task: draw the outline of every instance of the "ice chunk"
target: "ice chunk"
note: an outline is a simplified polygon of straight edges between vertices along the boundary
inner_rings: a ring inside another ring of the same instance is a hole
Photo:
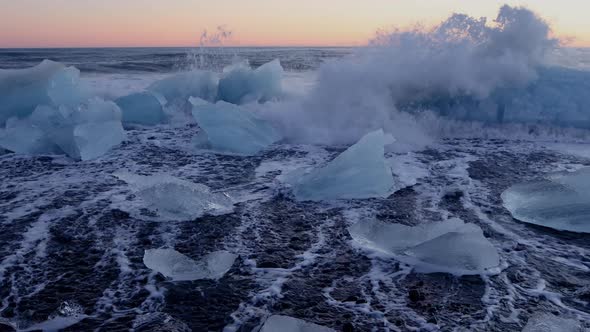
[[[216,152],[243,155],[254,155],[274,143],[281,139],[280,134],[268,123],[264,120],[260,119],[250,112],[235,105],[224,102],[219,102],[215,104],[201,103],[193,106],[192,114],[199,125],[201,130],[195,140],[198,147],[203,148],[210,149]],[[192,98],[191,101],[195,105],[196,99]]]
[[[115,102],[121,109],[122,113],[122,119],[123,123],[128,124],[155,125],[166,122],[166,116],[158,99],[152,94],[145,92],[136,93],[116,99]]]
[[[496,249],[485,237],[481,229],[476,224],[467,224],[457,218],[437,223],[412,227],[398,224],[390,224],[375,220],[359,222],[350,227],[349,231],[354,241],[364,247],[393,255],[403,262],[413,265],[421,272],[444,272],[459,275],[468,275],[484,273],[499,266],[499,256]]]
[[[10,120],[6,129],[0,133],[0,146],[15,152],[32,154],[45,153],[64,153],[75,159],[88,160],[101,156],[125,139],[125,133],[122,127],[120,117],[120,111],[114,103],[105,101],[98,98],[94,98],[74,109],[62,106],[58,109],[47,106],[39,106],[28,118],[21,120]]]
[[[217,94],[217,88],[218,80],[214,73],[206,71],[193,70],[195,71],[180,73],[156,82],[151,85],[148,89],[149,91],[160,94],[169,102],[185,102],[192,96],[201,98],[210,101],[214,101]]]
[[[80,84],[79,79],[79,71],[73,67],[66,67],[62,64],[47,60],[45,60],[35,67],[24,69],[20,69],[0,70],[0,125],[5,123],[6,120],[13,117],[24,118],[30,115],[38,105],[60,105],[73,106],[79,103],[88,97],[86,92]]]
[[[326,327],[307,322],[303,320],[287,316],[277,315],[273,315],[266,320],[260,332],[336,332],[333,329]]]
[[[581,325],[575,320],[571,319],[567,319],[556,316],[550,313],[538,313],[530,317],[527,324],[521,332],[583,332]]]
[[[233,212],[233,203],[231,198],[227,194],[211,192],[207,186],[190,182],[166,175],[143,176],[122,172],[113,174],[130,185],[135,189],[137,196],[146,204],[142,207],[154,211],[160,219],[175,220],[191,220],[200,217],[205,214],[216,215],[221,215]]]
[[[149,268],[160,273],[169,278],[175,281],[187,281],[203,279],[211,279],[218,280],[230,270],[237,256],[226,251],[217,251],[204,256],[201,260],[196,261],[172,249],[149,249],[145,251],[143,259],[144,264]]]
[[[228,68],[222,77],[219,82],[218,95],[218,100],[220,100],[235,104],[240,104],[253,101],[264,102],[280,96],[282,93],[282,78],[284,71],[278,59],[265,64],[254,70],[245,64],[239,64]]]
[[[502,195],[504,205],[514,218],[524,222],[560,230],[584,233],[590,233],[590,168],[585,168],[575,172],[554,174],[542,180],[515,185],[506,190]]]
[[[386,197],[390,194],[394,184],[392,173],[384,157],[384,147],[395,141],[391,135],[386,134],[381,130],[377,130],[366,135],[325,166],[300,177],[289,181],[293,187],[293,191],[297,199],[302,201],[309,200],[313,201],[343,199],[360,199],[378,197]]]

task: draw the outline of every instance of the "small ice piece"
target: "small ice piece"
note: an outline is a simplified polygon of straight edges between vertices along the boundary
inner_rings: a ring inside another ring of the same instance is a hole
[[[145,208],[155,210],[156,214],[162,219],[173,220],[192,220],[200,217],[205,214],[216,215],[221,215],[233,212],[233,201],[226,193],[213,193],[207,186],[183,180],[167,175],[144,176],[121,172],[113,175],[131,185],[135,190],[137,195],[145,204]]]
[[[256,116],[252,113],[235,105],[220,101],[215,104],[203,103],[198,103],[198,99],[192,98],[190,102],[194,104],[192,113],[201,130],[195,139],[195,143],[198,148],[203,148],[212,150],[219,153],[243,155],[247,156],[256,154],[281,139],[281,135],[278,132],[272,125]]]
[[[13,118],[6,121],[6,129],[0,129],[0,147],[13,152],[23,154],[48,154],[59,153],[59,148],[54,144],[50,140],[42,129],[34,125],[31,121]]]
[[[471,275],[485,273],[499,266],[499,256],[496,249],[484,236],[481,228],[474,224],[467,224],[459,219],[454,218],[442,222],[412,227],[398,224],[390,224],[375,220],[359,222],[349,227],[349,232],[354,241],[363,247],[393,255],[404,262],[412,265],[421,272],[443,272],[458,275]]]
[[[229,67],[225,72],[219,82],[218,95],[218,100],[220,100],[235,104],[241,104],[249,102],[265,102],[281,96],[283,92],[282,85],[282,78],[284,71],[278,59],[265,64],[254,70],[253,70],[246,64],[242,63]]]
[[[82,86],[80,82],[80,71],[74,67],[68,67],[60,70],[52,76],[52,77],[47,88],[47,93],[54,105],[61,106],[75,107],[90,97],[89,95]]]
[[[582,328],[580,324],[575,320],[571,319],[567,319],[556,316],[550,313],[537,313],[530,317],[527,323],[522,332],[582,332]]]
[[[333,329],[315,324],[307,322],[303,320],[287,316],[277,315],[273,315],[266,320],[260,332],[336,332]]]
[[[377,130],[366,135],[353,145],[322,168],[316,169],[300,177],[288,180],[292,186],[296,198],[301,201],[314,201],[344,199],[384,198],[390,195],[394,184],[392,172],[384,157],[384,150],[385,146],[394,142],[394,138],[388,134],[384,134],[383,130]]]
[[[188,72],[180,73],[153,83],[152,85],[148,87],[148,91],[162,95],[168,102],[185,102],[192,96],[201,98],[210,101],[214,101],[217,94],[217,89],[218,79],[213,72],[195,70]]]
[[[145,266],[175,281],[189,281],[203,279],[209,279],[218,280],[230,270],[237,256],[226,251],[219,251],[213,252],[205,256],[201,260],[196,261],[172,249],[149,249],[145,251],[143,259]]]
[[[159,100],[152,94],[145,92],[139,92],[116,99],[115,102],[120,108],[122,112],[122,120],[124,124],[135,124],[151,126],[163,123],[166,121],[166,115],[164,112]]]
[[[502,195],[504,207],[511,213],[514,218],[527,223],[534,224],[559,230],[583,233],[590,233],[590,168],[584,168],[575,172],[567,173],[567,172],[550,175],[546,179],[515,185],[506,190]]]

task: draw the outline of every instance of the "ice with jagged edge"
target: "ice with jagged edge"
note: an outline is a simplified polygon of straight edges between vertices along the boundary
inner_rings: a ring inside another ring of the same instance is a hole
[[[7,121],[6,128],[0,131],[0,146],[6,149],[17,153],[34,154],[45,154],[64,153],[72,158],[82,160],[88,160],[96,158],[105,154],[113,147],[121,143],[126,137],[121,121],[120,109],[112,102],[106,101],[99,98],[93,98],[74,108],[63,106],[57,107],[40,106],[28,117],[22,120],[12,118]]]
[[[175,281],[190,281],[204,279],[210,279],[217,280],[223,277],[231,268],[238,256],[227,251],[216,251],[211,253],[196,261],[177,251],[172,249],[149,249],[145,251],[143,259],[145,266]]]
[[[168,103],[186,103],[189,97],[198,97],[210,101],[214,101],[217,95],[218,77],[213,73],[208,71],[194,70],[186,72],[179,73],[155,82],[150,85],[147,90],[153,93],[163,96]]]
[[[134,191],[137,197],[141,198],[140,209],[146,209],[154,212],[159,220],[193,220],[206,214],[213,215],[221,215],[233,212],[233,201],[227,194],[223,193],[212,192],[209,187],[164,174],[149,176],[136,175],[126,172],[118,172],[113,175],[128,183]],[[128,202],[121,207],[126,210],[131,207]]]
[[[259,118],[248,110],[226,102],[221,101],[214,104],[209,103],[197,98],[191,98],[190,100],[193,105],[192,115],[201,129],[195,139],[195,145],[199,148],[211,150],[218,153],[232,154],[248,156],[257,154],[282,138],[280,134],[271,124],[264,120]]]
[[[550,313],[537,313],[530,317],[527,323],[522,332],[581,332],[583,331],[580,323],[573,319],[568,319],[556,316]]]
[[[503,203],[514,218],[527,223],[534,224],[559,230],[583,233],[590,233],[590,168],[584,168],[574,172],[553,174],[541,180],[513,185],[502,194]]]
[[[0,125],[5,123],[9,119],[15,117],[20,118],[24,118],[32,114],[36,107],[40,105],[61,105],[72,106],[77,104],[87,98],[86,93],[79,81],[79,71],[73,67],[67,67],[60,63],[47,60],[45,60],[38,65],[30,68],[22,69],[10,69],[0,70]]]
[[[481,228],[474,224],[466,223],[459,219],[453,218],[442,222],[412,226],[386,223],[375,219],[360,221],[349,227],[349,232],[356,243],[362,247],[394,256],[403,262],[414,266],[417,271],[429,273],[441,272],[459,275],[470,275],[495,273],[500,263],[498,253],[496,249],[483,234]]]
[[[385,146],[394,142],[394,138],[382,130],[378,130],[365,135],[360,140],[323,167],[313,170],[306,174],[301,174],[301,171],[291,174],[287,182],[292,186],[295,197],[301,201],[313,201],[347,199],[383,198],[390,195],[394,186],[394,181],[391,169],[384,157]]]
[[[150,93],[146,92],[138,92],[116,99],[115,102],[120,108],[122,112],[122,122],[125,124],[136,124],[150,126],[165,123],[167,119],[167,117],[160,102],[157,97]]]
[[[260,331],[261,332],[336,332],[333,329],[315,324],[307,322],[303,320],[287,316],[279,315],[273,315],[266,320]]]
[[[219,81],[217,100],[220,100],[235,104],[242,104],[250,102],[265,102],[279,97],[283,94],[282,79],[284,71],[279,60],[273,60],[253,70],[247,63],[239,63],[225,69],[223,74]]]

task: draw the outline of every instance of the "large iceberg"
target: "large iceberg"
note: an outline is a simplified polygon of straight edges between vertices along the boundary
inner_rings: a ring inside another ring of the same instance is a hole
[[[555,229],[583,233],[590,233],[590,168],[585,168],[574,172],[553,174],[542,180],[515,185],[506,190],[502,195],[503,203],[515,219],[525,222]]]
[[[192,114],[201,129],[195,140],[197,147],[202,148],[209,149],[219,153],[223,153],[243,155],[253,155],[268,147],[281,139],[281,136],[275,128],[269,123],[259,118],[252,113],[235,105],[221,101],[215,104],[208,103],[192,98],[193,108]]]
[[[142,176],[124,172],[114,173],[115,176],[131,185],[134,190],[143,203],[141,208],[153,211],[158,217],[158,219],[173,220],[191,220],[200,217],[205,214],[216,215],[221,215],[233,212],[233,201],[227,194],[212,192],[207,186],[183,180],[167,175]]]
[[[254,70],[251,69],[247,64],[241,63],[227,68],[219,81],[218,94],[217,99],[235,104],[241,104],[254,101],[263,102],[279,97],[283,94],[282,85],[282,78],[284,71],[278,59],[265,64]]]
[[[336,332],[333,329],[315,324],[307,322],[303,320],[287,316],[277,315],[273,315],[266,320],[260,332]]]
[[[288,181],[293,187],[293,191],[297,199],[302,201],[309,200],[313,201],[343,199],[361,199],[379,197],[384,198],[391,194],[394,183],[392,172],[384,157],[385,146],[395,141],[391,135],[384,134],[383,130],[377,130],[366,135],[325,166],[311,171],[310,173],[299,176],[299,174],[291,175]]]
[[[0,70],[0,125],[4,124],[8,119],[14,117],[23,118],[29,116],[35,109],[38,105],[70,105],[79,103],[84,98],[84,94],[79,86],[79,72],[76,68],[70,67],[66,68],[63,64],[47,60],[45,60],[35,67],[24,69],[12,69]]]
[[[583,331],[580,323],[575,320],[571,319],[567,319],[556,316],[550,313],[538,313],[529,318],[527,324],[521,332],[581,332]]]
[[[104,154],[124,140],[126,136],[121,124],[121,117],[119,108],[113,103],[97,98],[93,98],[75,108],[63,106],[56,108],[48,106],[40,106],[28,117],[22,120],[10,119],[5,129],[0,131],[0,146],[11,151],[19,153],[38,154],[64,153],[75,159],[88,160],[96,158]]]
[[[481,228],[474,224],[467,224],[458,219],[449,219],[449,220],[437,223],[412,227],[399,224],[390,224],[375,220],[358,222],[349,228],[349,232],[356,243],[363,247],[392,255],[404,262],[413,265],[420,272],[443,272],[458,275],[472,275],[490,272],[499,266],[499,256],[496,249],[484,236]]]
[[[194,70],[192,71],[180,73],[153,83],[148,88],[148,90],[162,96],[170,103],[178,102],[182,103],[186,103],[189,97],[198,97],[210,101],[214,101],[216,97],[217,93],[218,78],[214,73],[206,71]]]
[[[121,108],[122,114],[122,120],[124,124],[133,124],[146,125],[150,126],[160,124],[166,122],[166,115],[160,102],[153,94],[145,92],[140,92],[121,97],[115,100],[115,103]]]
[[[188,281],[204,279],[209,279],[218,280],[230,270],[237,256],[226,251],[219,251],[213,252],[205,256],[201,260],[196,261],[172,249],[149,249],[145,251],[143,259],[145,266],[175,281]]]

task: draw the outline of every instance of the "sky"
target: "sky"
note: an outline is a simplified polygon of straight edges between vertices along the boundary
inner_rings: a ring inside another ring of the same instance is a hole
[[[223,42],[227,46],[347,46],[362,45],[373,36],[376,30],[397,27],[408,27],[418,23],[428,26],[436,24],[455,12],[465,13],[477,17],[495,18],[501,5],[506,4],[527,6],[549,22],[556,36],[569,40],[572,46],[590,46],[590,0],[417,0],[193,0],[0,0],[0,48],[21,47],[125,47],[158,46],[198,46],[201,32],[215,30],[217,26],[224,26],[232,32],[232,38]]]

